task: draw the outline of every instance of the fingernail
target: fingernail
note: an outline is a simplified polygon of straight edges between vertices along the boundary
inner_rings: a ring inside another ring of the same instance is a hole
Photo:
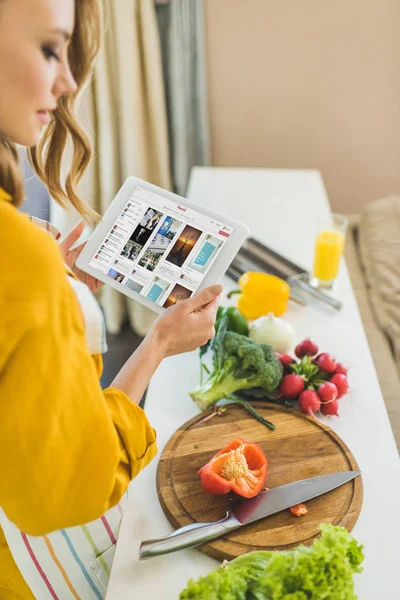
[[[220,285],[213,285],[211,289],[213,292],[214,293],[219,296],[222,292],[222,289]]]

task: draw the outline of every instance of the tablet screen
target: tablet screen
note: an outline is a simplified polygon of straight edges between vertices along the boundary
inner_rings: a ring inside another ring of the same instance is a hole
[[[188,298],[196,291],[227,240],[233,232],[233,228],[210,217],[176,203],[160,195],[138,186],[90,261],[91,266],[152,301],[166,308],[182,299]]]

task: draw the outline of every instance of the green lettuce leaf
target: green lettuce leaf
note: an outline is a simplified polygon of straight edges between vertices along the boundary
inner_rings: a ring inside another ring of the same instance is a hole
[[[353,574],[362,571],[361,565],[364,557],[362,547],[344,528],[326,524],[320,526],[322,536],[315,541],[311,547],[300,546],[290,551],[274,552],[260,551],[250,552],[222,565],[208,575],[197,580],[189,580],[186,589],[180,593],[180,600],[194,599],[199,600],[355,600]]]

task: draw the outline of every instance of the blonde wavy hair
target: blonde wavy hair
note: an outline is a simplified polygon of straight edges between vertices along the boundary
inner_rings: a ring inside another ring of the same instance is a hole
[[[34,169],[58,204],[65,208],[72,204],[87,222],[94,225],[100,218],[97,212],[78,197],[77,186],[89,163],[92,155],[92,149],[87,135],[76,119],[75,110],[78,97],[90,79],[93,69],[94,62],[100,47],[103,22],[101,0],[75,0],[75,26],[69,47],[68,56],[72,74],[77,84],[77,90],[73,95],[60,97],[50,123],[36,146],[28,150],[29,159]],[[23,178],[16,145],[4,139],[0,146],[0,186],[11,195],[13,204],[19,207],[25,198]],[[72,142],[73,154],[71,167],[63,183],[62,179],[62,167],[64,152],[70,136]]]

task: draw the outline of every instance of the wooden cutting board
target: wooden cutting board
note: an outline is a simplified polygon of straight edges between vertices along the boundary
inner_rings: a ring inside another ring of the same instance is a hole
[[[218,451],[236,437],[241,437],[247,441],[258,443],[266,455],[270,465],[266,485],[270,488],[306,478],[338,471],[358,470],[358,466],[352,454],[340,438],[324,423],[304,415],[296,410],[258,401],[251,403],[265,418],[273,422],[276,427],[275,431],[271,431],[257,421],[244,409],[237,405],[230,405],[226,413],[221,417],[216,416],[206,423],[200,423],[206,413],[201,413],[181,426],[168,441],[161,455],[157,472],[157,491],[161,505],[168,520],[176,528],[196,522],[207,522],[219,520],[225,516],[228,506],[229,496],[213,496],[203,491],[197,471]],[[329,523],[344,526],[351,532],[361,511],[363,490],[361,476],[354,480],[324,495],[307,502],[309,513],[301,517],[295,517],[287,510],[241,528],[201,546],[197,549],[218,560],[231,559],[249,551],[265,549],[280,550],[291,548],[301,543],[309,546],[319,534],[319,523]]]

